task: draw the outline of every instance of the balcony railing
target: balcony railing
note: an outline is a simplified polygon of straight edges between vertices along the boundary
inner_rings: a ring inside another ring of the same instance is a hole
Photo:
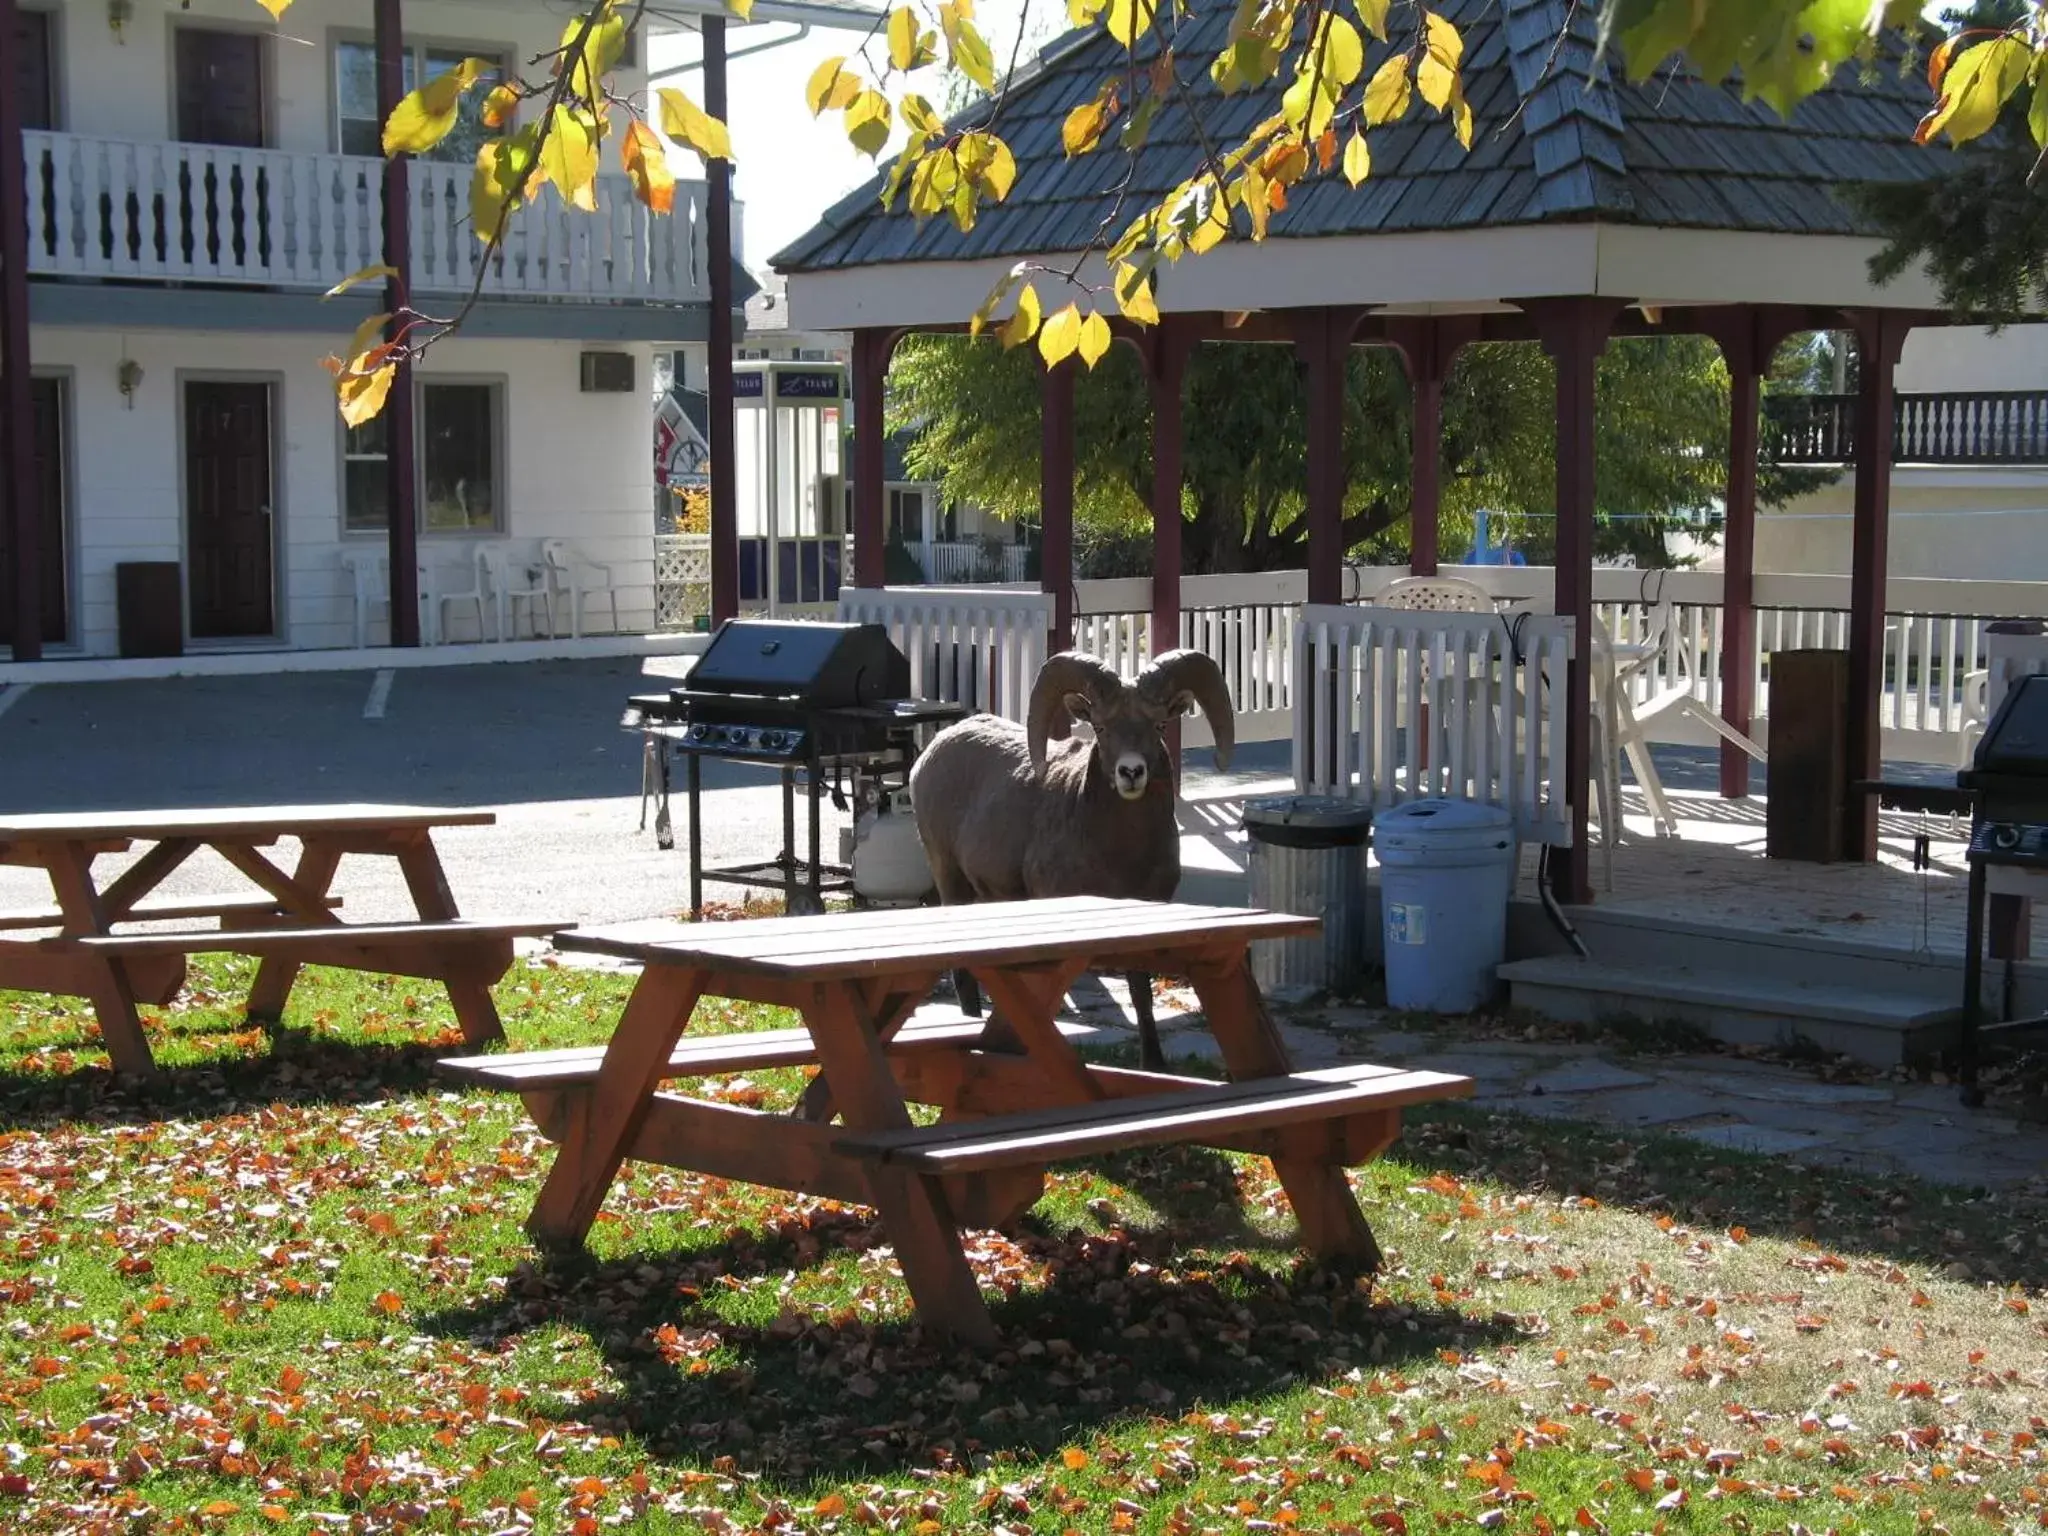
[[[1894,464],[2048,464],[2048,390],[1898,394],[1894,399]],[[1775,439],[1777,462],[1792,464],[1847,464],[1854,460],[1855,395],[1777,395],[1766,402],[1766,416]]]
[[[141,279],[321,290],[383,259],[380,159],[167,142],[132,141],[36,131],[24,134],[29,186],[29,270],[33,275]],[[634,200],[626,177],[601,176],[595,215],[567,210],[551,189],[515,216],[482,284],[487,296],[676,302],[704,301],[709,292],[703,182],[677,182],[672,215],[654,216]],[[471,166],[416,160],[411,164],[411,278],[421,295],[468,292],[484,253],[468,217]]]

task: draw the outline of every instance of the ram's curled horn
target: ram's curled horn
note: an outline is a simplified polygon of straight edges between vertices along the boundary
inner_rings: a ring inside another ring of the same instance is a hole
[[[1134,686],[1147,703],[1173,716],[1184,712],[1190,700],[1199,707],[1213,735],[1216,767],[1227,768],[1234,746],[1234,710],[1220,668],[1206,653],[1191,649],[1177,649],[1159,656],[1139,676]]]
[[[1124,687],[1118,675],[1098,659],[1082,653],[1069,651],[1050,656],[1041,666],[1030,697],[1027,714],[1027,737],[1034,777],[1042,781],[1046,764],[1047,740],[1068,694],[1082,694],[1097,703],[1115,697]]]

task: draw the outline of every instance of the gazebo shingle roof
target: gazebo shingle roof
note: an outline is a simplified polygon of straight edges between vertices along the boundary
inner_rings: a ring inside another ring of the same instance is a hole
[[[1604,61],[1588,86],[1596,39],[1589,9],[1558,0],[1447,0],[1441,7],[1465,37],[1464,79],[1476,126],[1471,151],[1460,150],[1445,120],[1418,99],[1404,120],[1371,133],[1373,175],[1358,190],[1331,175],[1304,182],[1272,221],[1269,238],[1357,235],[1584,221],[1784,234],[1851,235],[1874,233],[1834,192],[1843,183],[1920,179],[1941,172],[1948,150],[1914,145],[1910,134],[1929,101],[1918,72],[1899,69],[1906,45],[1894,37],[1869,75],[1853,67],[1784,120],[1772,109],[1674,66],[1637,85]],[[777,270],[800,272],[914,261],[945,262],[1079,250],[1116,206],[1113,189],[1131,163],[1110,138],[1095,154],[1069,160],[1059,140],[1063,118],[1124,68],[1123,52],[1096,27],[1056,39],[1020,77],[1002,104],[1000,126],[1018,161],[1018,178],[1005,203],[985,207],[969,233],[942,216],[917,222],[903,205],[885,213],[876,178],[829,210],[820,224],[773,259]],[[1197,126],[1178,103],[1157,116],[1115,224],[1118,228],[1194,171],[1199,159]],[[1226,99],[1201,77],[1202,117],[1213,140],[1232,145],[1276,107],[1279,86]],[[1175,41],[1181,58],[1207,61],[1226,37],[1230,8],[1214,5],[1183,24]],[[1139,47],[1141,65],[1158,53],[1157,33]],[[961,126],[979,126],[984,106],[955,119]],[[1389,50],[1369,44],[1367,74]]]

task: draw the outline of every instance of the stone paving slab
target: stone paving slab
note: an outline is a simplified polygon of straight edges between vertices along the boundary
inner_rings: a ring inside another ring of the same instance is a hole
[[[1566,1064],[1532,1078],[1526,1085],[1534,1094],[1586,1094],[1647,1085],[1657,1081],[1651,1076],[1595,1057]]]

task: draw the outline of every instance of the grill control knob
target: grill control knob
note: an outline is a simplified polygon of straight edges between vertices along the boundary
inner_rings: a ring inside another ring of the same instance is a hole
[[[2015,850],[2020,844],[2023,835],[2019,827],[2008,824],[2001,824],[1993,827],[1991,840],[1994,847],[2003,851]]]
[[[762,742],[763,746],[770,749],[779,749],[784,745],[785,733],[779,730],[771,730],[763,733]]]

